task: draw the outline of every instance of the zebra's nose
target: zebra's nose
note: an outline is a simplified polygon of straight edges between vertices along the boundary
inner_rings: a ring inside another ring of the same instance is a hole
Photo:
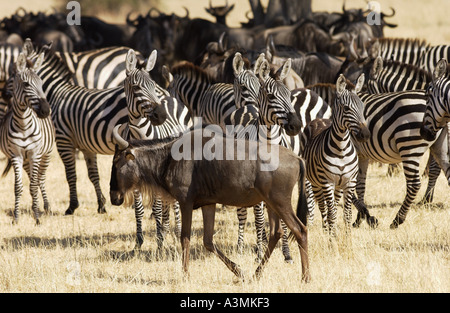
[[[288,113],[287,118],[287,123],[285,126],[286,134],[290,136],[294,136],[298,134],[300,132],[301,128],[301,122],[296,113]]]
[[[50,112],[50,106],[46,99],[41,98],[40,100],[39,98],[39,108],[36,112],[37,116],[40,118],[46,118],[49,116]]]
[[[420,128],[420,134],[422,138],[428,141],[432,141],[436,138],[436,134],[430,129],[429,125],[426,125],[422,124]]]
[[[150,115],[150,121],[151,121],[153,125],[157,126],[163,124],[165,121],[167,117],[167,114],[163,105],[158,105],[153,111]]]

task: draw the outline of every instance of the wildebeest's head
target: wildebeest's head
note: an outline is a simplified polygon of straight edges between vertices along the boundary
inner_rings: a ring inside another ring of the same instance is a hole
[[[113,130],[113,141],[116,144],[111,173],[110,186],[110,199],[112,204],[118,206],[123,204],[127,192],[134,190],[138,181],[138,173],[135,161],[135,156],[133,152],[133,147],[124,139],[119,135],[118,130],[121,125],[117,125]]]

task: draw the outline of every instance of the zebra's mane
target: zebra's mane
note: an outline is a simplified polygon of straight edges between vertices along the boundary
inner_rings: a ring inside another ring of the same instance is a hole
[[[198,66],[190,62],[186,61],[182,61],[174,66],[171,70],[171,72],[173,76],[178,75],[184,76],[185,75],[192,77],[198,78],[202,81],[206,81],[211,84],[211,78],[207,72]]]
[[[406,69],[405,75],[410,77],[411,73],[415,77],[425,78],[426,82],[430,82],[432,78],[431,73],[430,73],[426,70],[412,64],[403,63],[398,61],[392,60],[383,60],[383,67],[381,71],[384,72],[389,71],[394,71],[399,68],[403,69],[402,70]]]
[[[385,37],[383,38],[378,38],[377,41],[383,46],[393,43],[397,43],[395,44],[410,46],[420,48],[429,46],[429,45],[426,41],[426,40],[415,38],[395,38]]]
[[[48,46],[45,45],[38,48],[34,51],[34,53],[29,56],[27,56],[27,59],[33,59],[37,58],[40,54],[40,53],[44,52],[44,60],[43,64],[50,64],[54,62],[58,64],[58,71],[59,77],[65,81],[68,81],[73,77],[74,73],[68,68],[66,64],[58,54],[52,49]]]

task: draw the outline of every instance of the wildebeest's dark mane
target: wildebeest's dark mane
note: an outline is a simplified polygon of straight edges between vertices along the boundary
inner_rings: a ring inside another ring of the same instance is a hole
[[[186,61],[183,61],[179,63],[172,67],[171,72],[173,76],[178,75],[176,74],[183,75],[190,73],[193,73],[196,77],[200,77],[202,80],[206,80],[209,82],[213,81],[212,80],[208,73],[204,70],[198,66],[190,62]]]
[[[152,149],[160,149],[165,147],[169,144],[174,142],[180,138],[181,138],[181,134],[179,134],[160,139],[133,139],[128,142],[135,148],[146,147]]]

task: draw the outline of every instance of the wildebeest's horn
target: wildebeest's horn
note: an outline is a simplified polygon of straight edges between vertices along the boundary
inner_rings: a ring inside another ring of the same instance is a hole
[[[220,36],[220,37],[218,41],[219,53],[224,53],[225,51],[224,43],[224,39],[226,34],[226,32],[223,32]]]
[[[393,17],[394,16],[396,12],[394,8],[392,7],[390,7],[392,12],[391,15],[386,15],[388,14],[383,13],[383,17]]]
[[[118,132],[118,130],[122,125],[121,126],[120,124],[115,126],[112,133],[113,137],[113,142],[118,145],[120,150],[124,150],[128,148],[129,147],[129,143],[124,139],[122,138]]]
[[[189,11],[184,5],[183,7],[186,12],[186,14],[184,18],[189,18]]]

